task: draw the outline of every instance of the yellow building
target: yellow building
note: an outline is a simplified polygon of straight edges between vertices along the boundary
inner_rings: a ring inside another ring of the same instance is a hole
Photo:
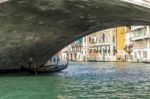
[[[126,31],[126,27],[117,27],[116,30],[116,41],[117,55],[117,60],[120,61],[124,61],[125,59],[125,39]]]

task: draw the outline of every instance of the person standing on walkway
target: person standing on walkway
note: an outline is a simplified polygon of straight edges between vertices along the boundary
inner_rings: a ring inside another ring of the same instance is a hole
[[[32,68],[31,67],[31,65],[33,61],[33,57],[31,57],[29,58],[29,62],[28,69]]]
[[[60,60],[58,56],[57,59],[57,65],[58,65]]]

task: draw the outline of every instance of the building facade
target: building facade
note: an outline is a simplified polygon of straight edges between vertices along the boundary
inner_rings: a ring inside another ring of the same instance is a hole
[[[83,60],[82,57],[82,39],[78,39],[78,40],[72,43],[60,51],[61,55],[60,53],[60,59],[63,61],[68,61],[66,60],[73,61],[82,61]]]
[[[133,35],[132,42],[133,40],[133,61],[137,62],[141,62],[146,61],[150,62],[150,26],[131,26],[131,30]]]
[[[92,33],[94,34],[91,34],[85,37],[83,37],[83,43],[82,44],[83,48],[82,52],[83,50],[83,60],[86,61],[97,61],[97,51],[96,44],[97,40],[96,42],[97,38],[97,33]]]
[[[117,53],[116,58],[117,56],[117,61],[125,61],[125,53],[126,55],[125,48],[125,44],[126,40],[125,42],[126,31],[126,27],[122,26],[124,27],[117,27],[116,30],[116,45]]]
[[[133,39],[133,34],[131,30],[131,27],[128,27],[126,32],[125,41],[125,53],[126,51],[125,57],[125,61],[130,61],[130,63],[133,59],[133,44],[132,37]]]
[[[115,51],[116,49],[116,33],[115,28],[110,28],[112,29],[109,29],[97,32],[97,40],[96,44],[98,55],[98,59],[97,57],[98,61],[115,61],[116,59],[116,55],[115,57],[116,53]]]
[[[61,58],[62,60],[66,60],[66,58],[67,58],[72,61],[116,61],[118,57],[117,58],[117,54],[119,57],[122,50],[124,51],[125,45],[125,33],[124,27],[120,27],[118,28],[113,28],[101,31],[96,32],[84,37],[81,39],[74,42],[61,51]],[[122,34],[123,32],[123,36]],[[121,40],[120,38],[121,36]]]

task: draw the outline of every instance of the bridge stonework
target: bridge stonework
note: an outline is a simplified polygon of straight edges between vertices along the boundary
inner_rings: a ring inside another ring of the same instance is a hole
[[[0,3],[0,67],[16,67],[22,65],[27,65],[30,57],[34,57],[34,66],[46,63],[47,60],[61,49],[77,39],[84,36],[94,32],[112,27],[126,25],[150,25],[150,8],[143,7],[140,5],[133,4],[119,0],[9,0],[6,2]]]

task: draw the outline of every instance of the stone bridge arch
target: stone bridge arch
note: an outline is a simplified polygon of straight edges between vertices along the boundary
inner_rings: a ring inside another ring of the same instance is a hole
[[[44,64],[49,58],[56,53],[61,49],[72,42],[79,38],[94,32],[105,29],[118,26],[127,25],[150,25],[150,9],[148,6],[140,5],[128,2],[125,2],[126,0],[3,0],[4,2],[1,0],[0,7],[0,67],[13,66],[13,67],[23,65],[27,65],[29,57],[33,56],[34,60],[34,65]]]

